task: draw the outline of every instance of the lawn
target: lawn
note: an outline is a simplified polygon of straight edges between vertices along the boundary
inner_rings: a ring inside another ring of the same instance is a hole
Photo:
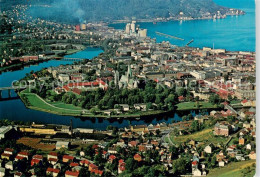
[[[38,110],[52,113],[56,114],[65,115],[80,115],[82,111],[82,109],[79,109],[79,108],[72,105],[67,105],[63,103],[61,103],[57,105],[54,104],[54,105],[47,102],[38,96],[38,95],[30,93],[20,93],[26,95],[27,98],[31,105],[29,108],[35,109]]]
[[[172,133],[170,137],[173,143],[180,144],[187,141],[188,140],[193,140],[202,142],[206,142],[211,143],[217,145],[217,144],[223,142],[221,143],[226,143],[228,139],[229,138],[224,137],[214,136],[212,128],[208,128],[203,130],[189,135],[184,135],[175,137]]]
[[[255,175],[255,171],[253,169],[250,173],[244,174],[242,173],[245,168],[247,167],[251,167],[257,161],[253,160],[248,160],[250,161],[233,162],[224,167],[220,168],[216,168],[209,171],[209,174],[206,176],[213,177],[247,177],[253,177]]]
[[[199,109],[204,109],[213,108],[217,108],[217,105],[213,105],[212,103],[206,102],[199,102],[199,108],[197,108],[197,103],[195,102],[182,102],[184,103],[180,103],[176,105],[178,107],[177,110],[184,110]]]

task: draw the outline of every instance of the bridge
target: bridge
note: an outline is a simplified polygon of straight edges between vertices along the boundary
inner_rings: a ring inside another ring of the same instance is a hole
[[[225,105],[225,109],[227,109],[231,111],[237,115],[238,115],[238,113],[235,109],[234,111],[234,108],[229,105]]]
[[[83,61],[88,59],[86,58],[64,58],[60,57],[59,59],[58,57],[54,59],[65,61],[76,61],[74,62],[80,61],[78,62]]]
[[[25,88],[10,86],[12,87],[0,87],[0,99],[1,101],[6,100],[10,100],[11,97],[12,99],[11,90],[18,90],[18,91],[22,89],[26,89]],[[8,93],[8,98],[2,98],[2,93],[3,91],[7,91]],[[14,98],[18,98],[16,97],[18,96],[14,97]]]
[[[167,37],[167,38],[171,38],[184,41],[184,39],[174,36],[166,34],[159,32],[155,32],[156,34]]]

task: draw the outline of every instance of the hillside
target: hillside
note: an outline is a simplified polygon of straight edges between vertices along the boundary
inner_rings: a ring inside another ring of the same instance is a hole
[[[63,22],[72,22],[77,23],[80,21],[104,21],[125,20],[134,18],[139,19],[147,19],[164,18],[173,17],[177,18],[182,11],[185,16],[195,18],[201,17],[208,14],[216,14],[219,10],[221,14],[225,14],[229,11],[227,8],[220,6],[214,3],[213,0],[126,0],[58,0],[41,0],[27,1],[21,0],[20,3],[29,3],[33,6],[29,9],[28,13],[36,17],[58,21]],[[2,0],[1,3],[7,2],[7,0]],[[1,7],[7,6],[6,4]],[[12,4],[16,3],[14,1]],[[47,5],[49,6],[42,6]]]

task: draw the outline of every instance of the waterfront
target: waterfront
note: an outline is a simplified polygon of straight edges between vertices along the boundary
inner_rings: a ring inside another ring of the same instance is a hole
[[[189,46],[196,47],[213,47],[213,43],[215,48],[221,48],[232,51],[255,51],[255,8],[253,0],[248,1],[244,0],[238,2],[234,0],[227,1],[219,0],[214,0],[218,4],[232,8],[238,8],[245,11],[246,13],[245,15],[237,16],[229,16],[225,19],[205,20],[176,21],[164,22],[160,22],[156,24],[150,23],[138,23],[141,28],[148,29],[148,37],[156,38],[157,42],[165,41],[169,41],[173,44],[180,46],[186,45],[190,40],[194,39],[194,42]],[[159,32],[179,37],[185,39],[184,41],[168,38],[156,34],[156,31]],[[120,24],[111,24],[111,26],[117,29],[124,29],[125,25],[124,22]]]

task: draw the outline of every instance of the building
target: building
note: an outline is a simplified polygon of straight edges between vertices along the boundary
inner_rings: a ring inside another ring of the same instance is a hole
[[[65,177],[78,177],[79,176],[79,172],[75,172],[67,170],[65,173]]]
[[[7,137],[12,136],[12,133],[14,130],[12,126],[2,126],[0,129],[0,140],[5,138],[9,138]]]
[[[219,122],[215,124],[214,130],[214,134],[218,136],[229,136],[230,132],[231,126],[227,124],[224,122],[219,123]]]
[[[63,148],[69,149],[70,143],[71,142],[57,141],[56,146],[56,148],[57,150]]]
[[[147,29],[142,29],[138,30],[138,33],[139,37],[147,37]]]
[[[46,173],[46,175],[50,175],[54,177],[57,177],[60,172],[60,170],[59,169],[49,168],[51,167],[47,168]]]
[[[129,23],[126,24],[125,33],[129,35],[131,30],[131,24]]]

